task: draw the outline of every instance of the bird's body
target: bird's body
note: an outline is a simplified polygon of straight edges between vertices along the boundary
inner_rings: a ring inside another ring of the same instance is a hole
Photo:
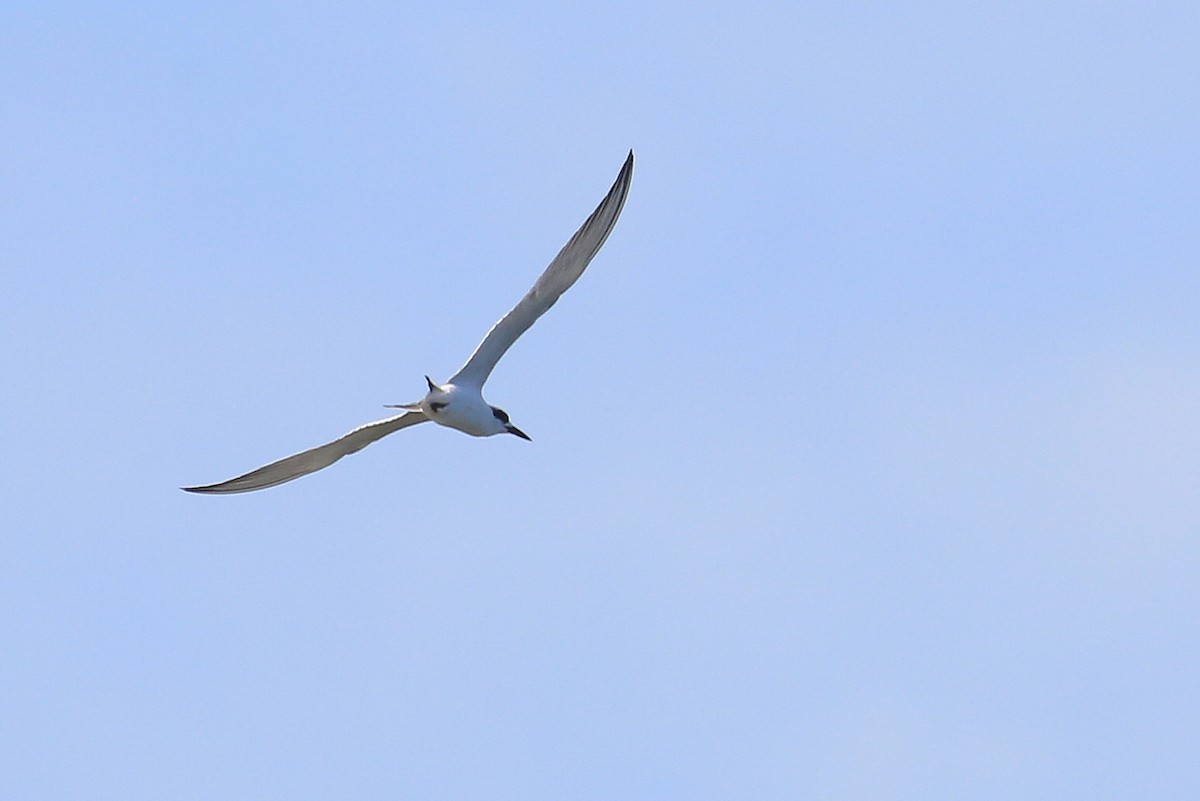
[[[418,409],[434,422],[476,437],[483,437],[506,433],[512,433],[528,440],[526,435],[510,423],[504,411],[490,405],[483,399],[480,387],[467,384],[453,384],[438,385],[427,378],[429,391],[419,403],[400,407]]]
[[[482,396],[482,388],[495,365],[508,349],[580,276],[609,235],[622,210],[632,179],[633,155],[632,150],[606,197],[545,270],[531,289],[513,309],[496,323],[460,370],[444,384],[437,384],[426,376],[428,391],[420,401],[396,407],[405,410],[400,414],[362,426],[334,441],[285,458],[233,479],[217,484],[183,488],[190,492],[220,494],[247,492],[278,485],[323,468],[397,430],[428,421],[478,437],[507,433],[526,439],[531,439],[514,425],[504,411],[487,403]]]
[[[480,437],[503,433],[503,428],[497,426],[498,421],[493,414],[490,405],[485,402],[480,391],[451,384],[437,386],[433,386],[419,404],[419,408],[433,421],[441,425],[461,431],[470,435]]]

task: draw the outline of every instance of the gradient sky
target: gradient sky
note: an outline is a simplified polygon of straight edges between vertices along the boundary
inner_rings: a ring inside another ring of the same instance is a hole
[[[1200,59],[1196,3],[785,3],[491,4],[17,3],[0,5],[0,498],[0,796],[24,801],[182,799],[943,799],[1200,798]],[[502,360],[486,390],[534,440],[472,438],[430,425],[397,434],[317,474],[265,492],[229,497],[188,496],[178,486],[218,481],[341,434],[450,375],[601,199],[631,146],[639,159],[625,215],[586,275]]]

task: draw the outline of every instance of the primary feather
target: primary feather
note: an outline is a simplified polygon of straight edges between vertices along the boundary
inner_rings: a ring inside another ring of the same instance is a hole
[[[494,325],[465,364],[450,380],[451,384],[482,387],[498,361],[515,341],[577,281],[612,231],[622,210],[631,184],[634,156],[631,150],[611,189],[595,210],[547,267],[531,289],[513,309]]]
[[[331,442],[287,457],[243,475],[217,484],[182,488],[188,492],[212,494],[227,494],[245,492],[276,486],[324,468],[330,465],[347,455],[358,451],[381,438],[396,431],[429,420],[423,412],[411,411],[364,425]]]

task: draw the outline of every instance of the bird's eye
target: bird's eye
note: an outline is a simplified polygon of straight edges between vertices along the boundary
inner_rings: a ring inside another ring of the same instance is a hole
[[[492,410],[494,416],[503,423],[507,424],[509,422],[509,418],[508,414],[501,409],[493,407]]]

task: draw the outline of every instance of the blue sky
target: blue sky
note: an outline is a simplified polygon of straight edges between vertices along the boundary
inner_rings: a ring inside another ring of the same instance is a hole
[[[4,444],[0,584],[0,796],[24,799],[1090,799],[1194,797],[1199,791],[1200,309],[1199,13],[1191,3],[455,4],[11,4],[0,7],[0,422]],[[453,372],[603,196],[630,146],[639,158],[625,215],[585,277],[506,356],[486,389],[534,442],[421,427],[390,437],[328,470],[261,494],[198,498],[176,487],[220,480],[341,434]]]

